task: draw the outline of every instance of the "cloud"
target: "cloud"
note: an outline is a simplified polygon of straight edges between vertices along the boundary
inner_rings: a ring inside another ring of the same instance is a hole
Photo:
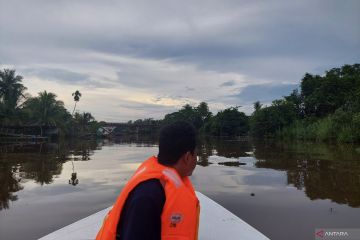
[[[209,101],[211,109],[216,111],[229,106],[250,104],[257,100],[267,101],[279,97],[295,84],[299,83],[305,72],[320,74],[325,70],[360,61],[360,30],[356,23],[360,22],[360,2],[356,0],[341,2],[335,0],[273,1],[205,1],[201,0],[193,2],[160,0],[155,2],[143,1],[96,1],[80,0],[76,1],[14,0],[10,1],[0,0],[0,66],[11,65],[23,75],[30,91],[37,92],[45,86],[58,94],[70,105],[72,99],[66,100],[75,87],[80,89],[91,102],[83,101],[83,107],[101,120],[106,119],[128,120],[133,117],[147,116],[160,105],[169,107],[159,107],[163,114],[188,102],[195,104],[201,101]],[[133,114],[131,109],[114,105],[114,101],[125,102],[134,107]],[[145,103],[141,112],[135,102]]]
[[[53,81],[64,84],[75,85],[86,85],[87,88],[91,88],[110,87],[115,86],[106,80],[110,80],[103,77],[100,81],[93,80],[91,74],[80,73],[64,69],[47,67],[39,67],[35,68],[27,68],[21,69],[21,73],[26,77],[35,77],[41,79],[45,81]]]
[[[246,105],[254,103],[255,101],[259,101],[263,103],[269,103],[275,99],[279,99],[285,96],[290,95],[292,91],[298,88],[300,86],[297,84],[282,84],[276,85],[267,83],[267,84],[248,85],[240,90],[239,93],[229,96],[230,99],[238,99],[240,103]]]
[[[58,81],[68,83],[84,83],[90,80],[90,76],[88,74],[84,74],[66,70],[65,69],[47,68],[27,68],[29,69],[24,69],[22,70],[23,74],[30,76],[37,76],[37,77],[45,79]]]
[[[172,107],[174,106],[169,106],[158,104],[154,104],[138,102],[130,101],[123,101],[117,105],[118,107],[130,110],[131,111],[135,111],[139,112],[143,114],[150,112],[154,115],[158,115],[158,113],[162,113],[167,112],[176,111],[176,108]]]
[[[224,82],[221,84],[220,83],[220,87],[225,87],[234,86],[235,84],[236,83],[232,80]]]

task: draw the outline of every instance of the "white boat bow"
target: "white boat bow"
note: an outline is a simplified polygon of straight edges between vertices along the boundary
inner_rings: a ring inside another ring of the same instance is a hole
[[[200,192],[196,192],[201,205],[199,232],[199,240],[265,240],[270,239],[238,217],[223,207]],[[104,217],[111,208],[111,207],[100,211],[76,222],[64,227],[39,239],[41,240],[87,240],[94,239],[103,222]]]

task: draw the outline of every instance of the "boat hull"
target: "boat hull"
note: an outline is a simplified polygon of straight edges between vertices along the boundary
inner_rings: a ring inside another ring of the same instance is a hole
[[[240,239],[245,240],[265,240],[269,239],[260,232],[242,220],[226,209],[203,194],[198,192],[196,192],[200,202],[201,210],[200,215],[199,236],[199,240],[236,240]],[[95,239],[97,233],[100,228],[104,218],[107,213],[112,207],[100,211],[87,217],[49,234],[39,239],[42,240],[86,240]]]

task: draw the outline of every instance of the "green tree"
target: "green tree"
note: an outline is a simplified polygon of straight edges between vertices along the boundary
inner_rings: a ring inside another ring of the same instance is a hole
[[[309,139],[319,141],[329,141],[336,140],[342,142],[354,142],[360,140],[360,134],[358,120],[357,116],[360,111],[360,64],[345,65],[340,68],[334,68],[325,72],[323,76],[306,73],[301,82],[301,91],[294,90],[289,96],[286,96],[282,99],[273,101],[272,106],[261,108],[254,112],[251,118],[251,130],[252,134],[258,137],[282,135],[280,136],[290,138]]]
[[[39,93],[37,97],[33,97],[29,99],[25,102],[25,109],[29,114],[31,123],[40,126],[41,134],[43,136],[43,128],[47,126],[56,126],[62,128],[66,126],[64,126],[65,120],[69,114],[64,107],[64,103],[62,101],[56,100],[56,94],[44,91]]]
[[[92,113],[86,112],[81,113],[83,114],[77,113],[75,113],[74,117],[75,123],[78,127],[81,136],[82,135],[89,133],[91,126],[95,119],[94,118],[91,114]]]
[[[237,107],[231,107],[217,113],[205,126],[205,132],[212,134],[210,135],[223,136],[235,136],[246,135],[249,130],[249,120],[247,116],[243,112],[239,112]]]
[[[187,104],[183,106],[179,111],[175,112],[165,115],[165,117],[163,123],[166,124],[176,121],[187,121],[191,123],[195,126],[196,129],[200,129],[202,126],[202,120],[201,116],[197,110],[197,109],[188,104]]]
[[[352,65],[345,65],[340,68],[334,68],[326,72],[324,76],[305,74],[305,75],[301,82],[301,95],[303,99],[304,107],[304,111],[307,116],[324,117],[335,112],[338,108],[343,107],[352,108],[350,109],[360,111],[360,64],[356,64]]]
[[[260,110],[262,106],[263,105],[259,102],[261,101],[257,101],[255,102],[254,103],[254,110],[255,112]]]
[[[15,70],[5,69],[2,72],[0,69],[0,116],[1,124],[6,125],[12,124],[17,124],[20,122],[21,110],[19,107],[21,101],[25,100],[25,93],[26,87],[23,86],[22,81],[23,77],[15,74]]]
[[[200,116],[202,123],[202,125],[206,123],[212,116],[212,114],[209,109],[208,104],[205,102],[201,102],[195,109],[195,110]]]
[[[289,96],[285,96],[284,99],[288,104],[292,105],[294,111],[296,115],[296,117],[300,119],[304,117],[305,114],[303,100],[302,96],[296,88]]]
[[[77,103],[80,99],[81,95],[82,96],[80,92],[77,90],[73,93],[72,94],[73,98],[74,97],[75,104],[73,109],[72,114],[73,115],[75,111]]]
[[[288,126],[293,123],[296,118],[296,113],[293,105],[291,102],[284,100],[274,100],[271,106],[262,108],[259,110],[254,112],[251,118],[251,132],[253,136],[260,137],[264,136],[271,137],[275,137],[276,133],[280,131],[283,127]]]

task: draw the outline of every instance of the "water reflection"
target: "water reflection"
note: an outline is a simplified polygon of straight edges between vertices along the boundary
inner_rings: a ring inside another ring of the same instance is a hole
[[[199,139],[198,150],[198,165],[205,166],[212,164],[212,162],[209,162],[209,157],[214,155],[221,156],[226,158],[235,160],[230,162],[229,161],[220,163],[220,164],[237,166],[244,165],[236,160],[241,157],[249,156],[248,152],[250,152],[254,149],[251,143],[247,141],[238,141],[233,139],[225,138],[212,138],[208,137]]]
[[[71,178],[69,180],[69,184],[74,185],[72,186],[77,186],[75,185],[79,184],[79,181],[77,177],[77,172],[75,172],[74,160],[73,162],[73,160],[71,161],[72,165],[72,169]]]
[[[235,161],[229,161],[227,162],[219,162],[218,164],[226,166],[238,167],[244,165],[246,165],[246,163]]]
[[[0,198],[0,210],[9,208],[9,201],[16,201],[18,198],[15,193],[23,189],[22,183],[32,180],[40,185],[49,184],[53,182],[55,176],[61,174],[63,163],[71,159],[73,161],[88,161],[94,150],[98,148],[98,144],[96,142],[84,141],[66,141],[58,143],[28,144],[16,144],[0,145]],[[77,178],[77,173],[74,171],[71,177],[72,185],[76,185],[80,182]]]
[[[247,164],[240,161],[243,157],[252,156],[255,158],[255,167],[260,168],[268,168],[287,172],[287,184],[291,184],[301,191],[302,189],[311,200],[322,199],[330,199],[337,203],[346,204],[352,207],[360,207],[360,154],[353,145],[332,145],[296,142],[289,143],[279,142],[245,142],[227,139],[218,139],[212,138],[200,140],[199,153],[199,165],[203,166],[207,166],[216,162],[209,162],[209,157],[214,155],[224,157],[232,161],[221,161],[216,164],[234,167],[238,167]]]
[[[137,147],[152,147],[158,144],[156,135],[141,135],[136,134],[132,135],[125,135],[118,138],[111,139],[111,141],[107,141],[104,143],[111,144],[133,144]]]
[[[0,210],[6,209],[9,208],[9,201],[15,201],[19,198],[14,193],[18,191],[23,189],[23,188],[20,184],[21,179],[18,175],[19,171],[19,167],[17,166],[12,166],[9,164],[1,164],[0,171]]]
[[[203,138],[199,140],[198,153],[198,165],[205,166],[222,165],[226,167],[233,167],[240,168],[245,167],[268,168],[287,172],[285,182],[304,192],[310,200],[320,199],[330,199],[337,203],[346,204],[352,207],[360,207],[360,153],[352,146],[334,146],[321,144],[263,142],[252,142],[218,138]],[[68,176],[69,184],[75,187],[80,185],[79,174],[76,170],[76,161],[90,161],[95,150],[99,150],[104,146],[108,146],[127,143],[133,146],[152,147],[157,144],[154,136],[146,137],[130,136],[126,138],[96,141],[81,141],[69,140],[57,143],[25,145],[12,145],[0,146],[0,210],[9,208],[9,202],[18,200],[17,192],[23,189],[22,183],[31,180],[40,185],[51,184],[56,176],[61,175],[63,164],[68,161],[72,162],[72,171]],[[255,166],[248,166],[245,160],[251,158]],[[213,160],[215,157],[222,160],[217,162]]]
[[[322,144],[296,143],[255,143],[255,156],[258,161],[255,163],[256,167],[263,168],[269,168],[279,170],[283,170],[287,172],[287,183],[293,185],[300,190],[304,190],[306,194],[311,200],[320,199],[330,199],[335,202],[342,204],[346,204],[352,207],[360,207],[360,155],[356,150],[356,148],[350,145],[336,146]]]

